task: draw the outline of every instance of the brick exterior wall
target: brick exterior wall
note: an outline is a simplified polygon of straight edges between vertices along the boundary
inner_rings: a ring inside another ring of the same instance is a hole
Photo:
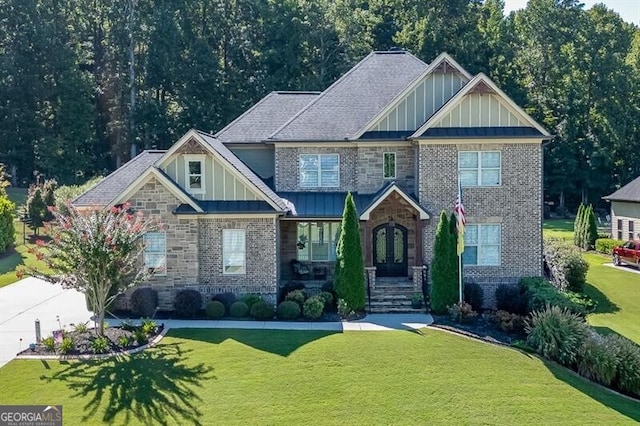
[[[459,150],[500,150],[502,154],[502,185],[498,187],[463,187],[463,198],[469,224],[480,223],[501,223],[501,262],[499,266],[464,266],[464,279],[486,285],[492,297],[491,286],[497,283],[512,283],[522,276],[542,276],[542,239],[541,232],[542,210],[542,147],[536,144],[466,143],[464,144],[422,145],[419,149],[419,200],[433,216],[423,227],[423,254],[425,261],[431,264],[433,253],[433,246],[439,213],[444,209],[451,213],[457,193],[457,154]]]
[[[357,167],[355,167],[357,160],[357,148],[349,148],[315,147],[311,146],[309,147],[276,147],[275,152],[275,185],[276,191],[315,191],[320,192],[353,191],[357,191]],[[302,154],[335,154],[339,154],[340,166],[340,186],[327,188],[301,188],[300,183],[299,156]]]
[[[277,232],[277,219],[273,218],[261,218],[201,219],[198,224],[199,276],[200,291],[206,296],[212,296],[218,293],[227,292],[232,292],[236,294],[258,293],[275,303],[278,279]],[[223,229],[244,229],[246,234],[246,274],[232,275],[223,275],[222,260],[222,239]]]
[[[186,219],[175,216],[172,212],[181,202],[161,184],[153,179],[132,196],[130,200],[133,209],[141,211],[147,216],[152,217],[160,222],[166,235],[167,272],[165,276],[157,275],[153,276],[150,281],[142,286],[150,285],[158,292],[160,309],[167,310],[173,308],[173,299],[177,290],[195,285],[198,281],[198,225],[196,219]],[[121,307],[127,307],[127,298],[119,302]],[[129,296],[133,289],[128,292]]]
[[[358,192],[363,193],[376,193],[387,181],[394,181],[404,190],[409,193],[415,192],[415,185],[416,147],[412,146],[361,147],[358,148],[358,169],[357,184]],[[396,175],[395,179],[384,179],[383,172],[383,154],[386,152],[395,152],[396,156]]]

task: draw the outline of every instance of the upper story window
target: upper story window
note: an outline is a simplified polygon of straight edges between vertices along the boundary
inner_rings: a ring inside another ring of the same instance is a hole
[[[223,274],[233,275],[246,274],[246,237],[244,229],[223,229]]]
[[[396,179],[396,152],[383,152],[383,179]]]
[[[501,186],[501,151],[461,151],[458,156],[458,167],[460,175],[461,185],[466,187],[475,186]]]
[[[300,186],[305,188],[322,187],[339,187],[339,154],[303,154],[299,156],[300,178]]]
[[[185,169],[186,177],[185,179],[187,191],[193,194],[201,194],[206,192],[204,175],[205,173],[205,156],[185,156]]]
[[[465,237],[464,235],[465,248],[463,254],[463,265],[501,265],[501,226],[498,224],[467,224],[465,227]]]
[[[166,275],[166,233],[162,232],[148,232],[143,236],[144,250],[144,266],[155,273],[157,275]]]

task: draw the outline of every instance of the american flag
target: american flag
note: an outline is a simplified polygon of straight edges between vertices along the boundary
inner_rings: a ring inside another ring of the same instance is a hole
[[[464,235],[466,222],[465,215],[465,211],[462,199],[462,193],[460,181],[458,178],[458,191],[457,198],[455,202],[454,210],[456,217],[456,225],[458,234],[457,243],[457,253],[459,257],[464,251]]]

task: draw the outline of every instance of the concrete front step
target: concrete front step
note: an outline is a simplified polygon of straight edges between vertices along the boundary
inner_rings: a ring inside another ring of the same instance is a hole
[[[383,307],[376,307],[372,306],[372,307],[368,309],[368,312],[373,313],[420,313],[425,314],[425,308],[417,309],[409,308],[401,306]]]

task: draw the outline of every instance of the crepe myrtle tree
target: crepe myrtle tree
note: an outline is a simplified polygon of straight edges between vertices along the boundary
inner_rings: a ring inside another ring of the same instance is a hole
[[[54,219],[45,226],[50,237],[49,241],[37,240],[36,246],[31,249],[38,260],[43,260],[51,272],[45,272],[32,268],[20,270],[18,276],[26,274],[42,279],[51,283],[59,283],[65,288],[72,288],[85,294],[90,309],[94,312],[97,332],[100,336],[104,334],[104,319],[106,310],[116,297],[128,289],[149,279],[155,271],[144,266],[140,259],[144,248],[143,237],[146,233],[159,229],[155,221],[144,217],[142,212],[133,213],[128,204],[108,209],[93,208],[85,210],[79,210],[68,204],[68,214],[63,214],[54,207],[49,207]]]

